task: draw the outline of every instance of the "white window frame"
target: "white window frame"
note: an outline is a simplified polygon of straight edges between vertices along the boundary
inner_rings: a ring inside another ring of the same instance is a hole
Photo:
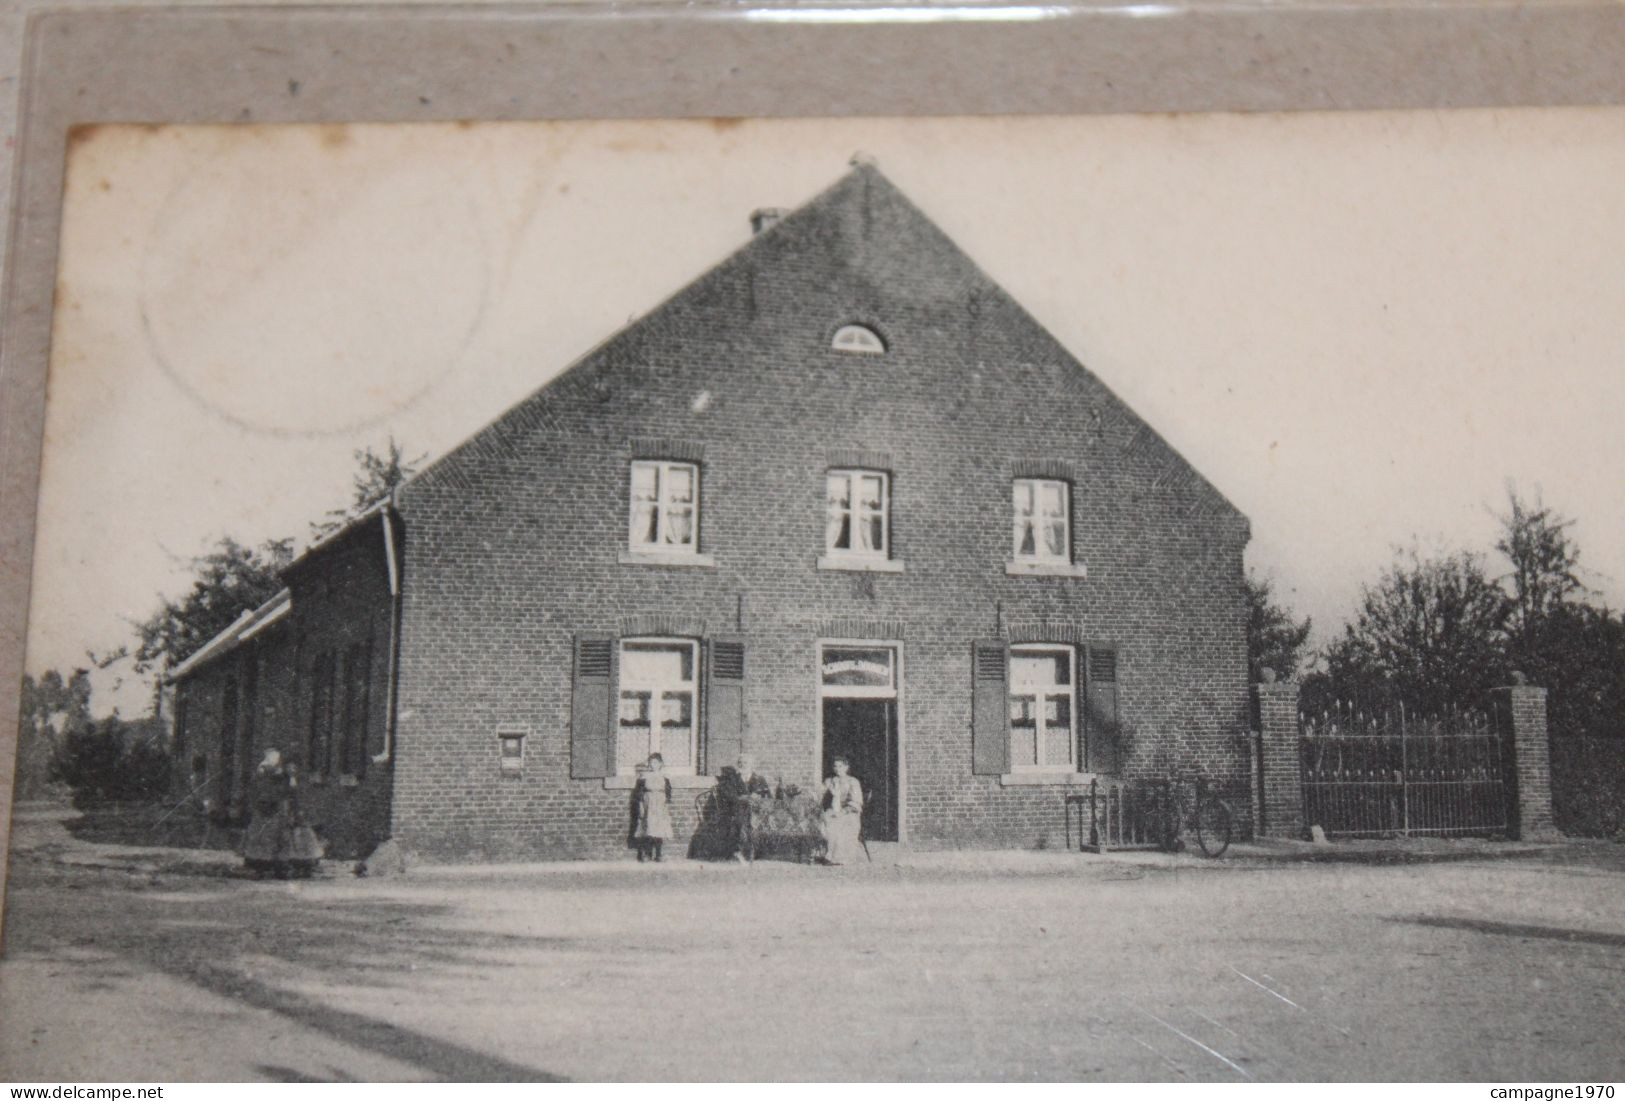
[[[898,697],[898,668],[900,657],[898,645],[893,642],[856,642],[823,641],[818,644],[819,677],[819,695],[828,698],[868,698],[893,699]],[[831,652],[861,650],[881,651],[887,654],[888,680],[885,685],[852,685],[832,684],[825,678]]]
[[[698,535],[701,517],[701,501],[700,470],[698,464],[691,462],[637,459],[632,461],[628,471],[627,545],[629,553],[647,555],[697,555],[699,550]],[[669,488],[669,474],[675,470],[687,471],[691,480],[692,501],[686,503],[693,510],[687,543],[667,542],[670,508],[681,503],[671,500]],[[656,532],[654,542],[643,542],[636,493],[636,479],[639,469],[654,469],[656,482],[655,499]]]
[[[852,467],[829,468],[826,472],[825,497],[826,502],[825,545],[825,556],[832,561],[885,561],[890,559],[890,473],[885,471]],[[835,543],[839,526],[829,523],[833,517],[844,514],[850,518],[848,529],[852,543],[856,543],[859,524],[873,517],[877,510],[881,520],[881,547],[877,549],[838,548]],[[880,479],[881,497],[879,510],[860,509],[856,487],[858,480],[867,476]],[[846,478],[848,504],[844,509],[831,500],[829,490],[830,481],[836,478]]]
[[[1012,561],[1018,563],[1056,565],[1066,565],[1072,562],[1072,485],[1064,479],[1029,477],[1017,477],[1011,482]],[[1043,526],[1050,519],[1042,513],[1042,490],[1048,486],[1058,486],[1061,491],[1062,512],[1061,517],[1064,545],[1060,554],[1052,554],[1046,549]],[[1024,486],[1031,486],[1033,505],[1031,520],[1034,530],[1034,551],[1024,555],[1021,547],[1023,518],[1018,505],[1018,494]]]
[[[884,338],[871,327],[860,323],[850,323],[841,326],[832,337],[831,346],[833,350],[850,354],[865,355],[884,355],[887,350]]]
[[[1079,709],[1078,677],[1079,647],[1065,644],[1033,643],[1012,645],[1009,650],[1011,684],[1006,705],[1007,710],[1016,699],[1032,700],[1034,704],[1035,764],[1016,764],[1016,729],[1013,719],[1009,725],[1011,773],[1060,772],[1074,772],[1078,771]],[[1051,762],[1044,759],[1049,728],[1045,718],[1045,709],[1042,705],[1050,697],[1061,695],[1059,691],[1036,693],[1016,691],[1014,687],[1014,669],[1016,658],[1024,656],[1052,656],[1062,653],[1067,655],[1070,684],[1064,687],[1069,698],[1068,715],[1067,759],[1062,762]]]
[[[650,698],[650,753],[661,753],[666,756],[662,739],[663,731],[658,706],[665,692],[673,690],[687,690],[691,696],[688,766],[669,766],[664,770],[674,776],[696,776],[702,718],[701,713],[701,674],[699,641],[693,638],[645,636],[623,638],[617,641],[617,666],[618,672],[615,699],[615,761],[620,762],[622,729],[621,710],[623,697],[627,691],[647,691]],[[640,646],[687,647],[690,655],[691,681],[650,681],[646,683],[628,682],[625,672],[626,668],[625,656],[627,645]],[[616,775],[634,775],[637,761],[623,767],[617,764]]]

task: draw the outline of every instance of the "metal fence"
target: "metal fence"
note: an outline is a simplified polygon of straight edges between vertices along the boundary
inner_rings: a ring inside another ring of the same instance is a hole
[[[1084,851],[1105,852],[1113,850],[1168,848],[1179,839],[1195,801],[1195,779],[1147,778],[1133,780],[1101,777],[1092,780],[1087,790],[1066,795],[1066,846],[1072,849],[1074,842]],[[1209,796],[1222,797],[1223,787],[1208,787]]]
[[[1365,711],[1352,704],[1340,704],[1317,715],[1300,715],[1301,770],[1306,823],[1321,826],[1329,836],[1364,837],[1423,835],[1488,835],[1506,832],[1509,826],[1508,741],[1490,715],[1478,709],[1428,717],[1409,716],[1401,706],[1382,711]]]

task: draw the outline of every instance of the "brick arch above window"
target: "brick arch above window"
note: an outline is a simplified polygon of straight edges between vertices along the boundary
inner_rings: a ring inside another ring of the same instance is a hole
[[[698,441],[667,438],[640,437],[630,440],[631,458],[635,460],[660,460],[703,463],[705,449],[704,444]]]
[[[905,623],[899,619],[860,617],[831,617],[817,620],[813,627],[820,638],[846,639],[903,640],[905,636]]]
[[[856,447],[828,448],[825,453],[826,465],[833,468],[860,468],[888,472],[893,472],[893,456],[888,452]]]
[[[669,613],[640,613],[623,617],[619,625],[621,637],[674,637],[705,638],[709,633],[706,620],[702,617]]]
[[[1071,482],[1077,482],[1079,472],[1076,464],[1065,460],[1049,458],[1016,459],[1012,469],[1012,478],[1033,478],[1050,479]]]
[[[1034,619],[1009,621],[1005,628],[1006,641],[1012,644],[1043,643],[1060,643],[1085,646],[1089,641],[1085,628],[1079,624],[1052,620]]]

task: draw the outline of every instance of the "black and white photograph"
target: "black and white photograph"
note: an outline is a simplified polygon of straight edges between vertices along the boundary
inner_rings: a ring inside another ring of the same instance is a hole
[[[80,125],[66,147],[0,958],[0,1080],[22,1082],[1614,1082],[1623,1079],[1625,834],[1625,435],[1625,111],[1593,108],[911,117]]]

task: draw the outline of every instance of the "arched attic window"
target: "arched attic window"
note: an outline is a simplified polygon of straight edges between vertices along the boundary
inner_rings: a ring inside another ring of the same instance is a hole
[[[883,355],[887,350],[885,343],[876,331],[864,325],[854,323],[841,326],[835,333],[831,346],[836,351],[858,354]]]

